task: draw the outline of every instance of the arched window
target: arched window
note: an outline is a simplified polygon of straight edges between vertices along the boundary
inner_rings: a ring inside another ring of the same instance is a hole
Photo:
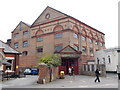
[[[93,35],[90,31],[88,35],[90,38],[93,38]]]
[[[87,33],[85,29],[82,29],[82,33],[80,33],[84,36],[87,36]]]
[[[36,33],[36,36],[39,36],[43,34],[43,31],[42,30],[38,30]]]
[[[73,26],[73,32],[74,30],[77,34],[79,31],[79,30],[77,26]]]
[[[53,30],[54,32],[61,31],[63,30],[63,26],[61,25],[56,25]]]

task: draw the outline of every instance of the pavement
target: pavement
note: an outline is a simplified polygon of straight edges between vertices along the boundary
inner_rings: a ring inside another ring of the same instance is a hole
[[[19,78],[11,80],[0,82],[0,83],[2,86],[2,88],[118,88],[118,81],[117,74],[107,74],[107,76],[105,77],[100,77],[101,82],[100,83],[98,82],[96,83],[94,82],[95,78],[96,77],[92,76],[79,75],[71,76],[67,75],[66,74],[65,79],[58,79],[49,83],[43,84],[37,84],[38,76],[32,76],[30,75],[25,77],[27,78]]]

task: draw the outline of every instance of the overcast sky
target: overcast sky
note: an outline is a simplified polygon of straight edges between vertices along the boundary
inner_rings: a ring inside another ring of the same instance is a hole
[[[0,3],[0,40],[6,42],[8,38],[9,40],[11,37],[11,33],[19,23],[21,21],[26,22],[24,23],[32,24],[36,19],[43,11],[47,6],[49,6],[56,9],[57,10],[69,15],[91,26],[104,33],[105,33],[105,42],[106,48],[114,47],[118,46],[118,1],[120,1],[120,0],[1,0]]]

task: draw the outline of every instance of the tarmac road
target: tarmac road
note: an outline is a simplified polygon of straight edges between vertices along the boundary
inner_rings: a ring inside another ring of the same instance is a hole
[[[98,82],[96,83],[94,82],[95,78],[96,77],[90,76],[81,75],[71,76],[67,75],[66,74],[65,79],[58,79],[52,82],[44,84],[37,84],[37,82],[38,76],[31,76],[29,75],[25,78],[19,78],[12,80],[7,81],[3,81],[2,86],[2,88],[118,88],[118,83],[117,74],[107,74],[107,77],[100,77],[101,82],[99,84]]]

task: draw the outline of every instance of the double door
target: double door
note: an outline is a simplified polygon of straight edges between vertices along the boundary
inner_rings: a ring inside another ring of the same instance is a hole
[[[65,73],[65,74],[69,74],[69,70],[68,72],[69,67],[72,68],[73,66],[74,70],[74,74],[77,75],[78,75],[78,59],[74,58],[71,58],[67,59],[63,58],[62,61],[60,68],[59,66],[59,71],[63,70]]]

